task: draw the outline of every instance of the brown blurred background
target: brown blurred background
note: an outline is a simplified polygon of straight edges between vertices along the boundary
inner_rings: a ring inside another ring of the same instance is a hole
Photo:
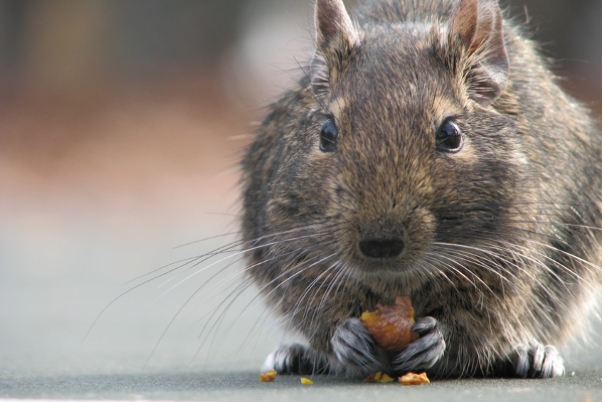
[[[51,344],[71,351],[96,315],[116,293],[116,287],[134,276],[179,258],[157,250],[171,250],[172,246],[232,230],[237,210],[237,156],[253,127],[249,122],[262,118],[262,107],[299,75],[298,63],[306,63],[312,44],[312,0],[0,0],[0,242],[0,328],[0,369],[29,353],[32,361],[39,361]],[[509,8],[523,22],[529,15],[531,28],[563,78],[563,86],[590,106],[596,118],[601,116],[601,2],[597,0],[513,0]],[[169,311],[150,339],[141,349],[146,357],[173,311]],[[133,330],[131,348],[142,341],[145,331]],[[124,342],[129,330],[123,330],[119,338]],[[56,355],[47,358],[57,365]],[[131,314],[126,321],[136,321]]]
[[[0,175],[4,196],[45,186],[65,185],[62,191],[89,191],[95,193],[90,202],[109,202],[115,191],[128,193],[155,186],[166,178],[215,173],[234,164],[232,154],[246,142],[228,141],[229,137],[250,132],[249,121],[263,116],[257,108],[272,99],[297,73],[297,62],[304,63],[311,46],[312,1],[244,0],[199,1],[139,0],[0,0]],[[529,16],[537,40],[542,43],[546,54],[554,58],[557,71],[570,92],[590,105],[597,117],[601,113],[601,2],[594,0],[514,0],[510,6],[511,13],[524,20]]]

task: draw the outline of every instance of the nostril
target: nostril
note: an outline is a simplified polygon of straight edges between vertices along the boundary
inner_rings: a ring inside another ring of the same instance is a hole
[[[399,238],[392,238],[388,239],[371,239],[361,240],[359,244],[361,252],[366,256],[372,258],[393,258],[398,256],[404,248],[403,240]]]

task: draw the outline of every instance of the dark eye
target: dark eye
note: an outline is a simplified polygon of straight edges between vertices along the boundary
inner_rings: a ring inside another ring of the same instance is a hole
[[[445,120],[438,129],[436,135],[436,140],[437,150],[454,153],[461,150],[464,142],[462,133],[456,123],[451,120]]]
[[[336,148],[337,139],[338,131],[334,122],[332,119],[327,119],[323,124],[321,128],[320,137],[320,150],[323,152],[334,152]]]

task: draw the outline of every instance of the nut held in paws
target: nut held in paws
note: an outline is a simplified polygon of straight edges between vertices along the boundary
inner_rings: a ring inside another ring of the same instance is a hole
[[[378,310],[371,312],[366,312],[362,313],[360,320],[375,341],[385,350],[397,353],[401,351],[410,343],[419,338],[419,336],[411,330],[415,322],[413,317],[414,313],[411,300],[408,296],[396,298],[395,305],[389,306],[378,305]]]

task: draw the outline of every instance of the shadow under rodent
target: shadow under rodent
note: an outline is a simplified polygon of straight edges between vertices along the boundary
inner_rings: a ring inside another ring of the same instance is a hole
[[[587,310],[600,290],[601,216],[601,134],[585,108],[562,91],[547,64],[519,25],[503,17],[496,0],[428,1],[399,0],[373,1],[359,8],[351,19],[341,0],[317,0],[315,11],[317,51],[298,83],[274,103],[242,160],[244,242],[250,247],[248,271],[276,313],[284,317],[287,328],[304,334],[310,345],[282,345],[267,359],[266,366],[282,373],[335,373],[361,377],[379,370],[399,374],[409,371],[428,371],[430,377],[487,376],[551,377],[565,374],[563,362],[554,345],[581,334]],[[397,296],[410,295],[418,318],[414,329],[421,337],[395,356],[380,349],[359,322],[360,312],[393,303]]]

